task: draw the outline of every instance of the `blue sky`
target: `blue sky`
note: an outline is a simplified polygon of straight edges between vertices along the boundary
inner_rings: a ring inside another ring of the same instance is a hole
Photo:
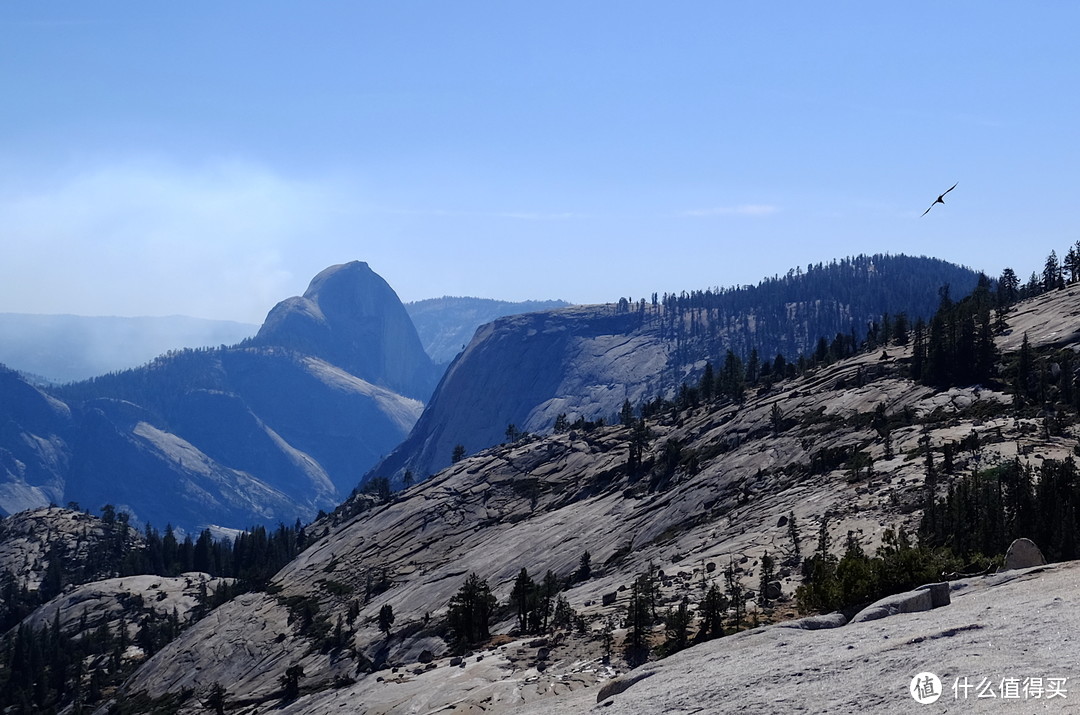
[[[408,301],[444,295],[596,302],[756,281],[799,265],[860,253],[887,252],[931,255],[996,273],[1010,265],[1024,276],[1080,238],[1076,219],[1080,158],[1080,4],[1046,3],[408,2],[109,2],[5,2],[0,17],[0,312],[148,315],[181,314],[259,322],[276,300],[302,292],[313,275],[330,264],[364,259]],[[955,181],[959,187],[925,217],[920,214]]]

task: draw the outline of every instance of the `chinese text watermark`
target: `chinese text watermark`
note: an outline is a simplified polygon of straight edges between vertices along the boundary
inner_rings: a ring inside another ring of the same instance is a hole
[[[998,678],[959,676],[955,677],[950,688],[945,687],[937,675],[930,672],[922,672],[912,678],[909,689],[912,698],[921,704],[930,704],[935,702],[950,690],[954,700],[981,699],[1024,700],[1050,700],[1058,698],[1065,699],[1068,693],[1066,677],[1031,676],[1018,677],[1008,676]]]

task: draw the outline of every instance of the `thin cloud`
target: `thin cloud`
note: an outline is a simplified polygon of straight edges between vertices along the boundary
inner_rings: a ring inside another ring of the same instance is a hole
[[[152,162],[133,162],[96,168],[50,186],[0,195],[0,220],[5,236],[0,256],[0,311],[94,314],[155,315],[178,313],[253,321],[282,297],[295,279],[286,260],[290,247],[299,237],[317,235],[324,227],[328,207],[341,201],[333,187],[291,181],[259,166],[234,162],[220,162],[193,168]]]
[[[572,212],[526,212],[504,211],[471,211],[436,209],[403,209],[384,208],[371,210],[375,212],[398,215],[473,218],[497,218],[527,221],[557,221],[590,218],[590,215]]]
[[[766,216],[774,214],[781,210],[777,206],[762,204],[748,204],[735,206],[716,207],[683,211],[675,215],[679,217],[690,217],[694,218],[722,216]]]

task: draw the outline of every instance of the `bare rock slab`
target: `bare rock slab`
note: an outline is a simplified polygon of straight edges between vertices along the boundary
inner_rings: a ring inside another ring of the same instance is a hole
[[[1046,561],[1040,549],[1028,538],[1017,538],[1010,546],[1006,554],[1002,570],[1005,571],[1045,565]]]

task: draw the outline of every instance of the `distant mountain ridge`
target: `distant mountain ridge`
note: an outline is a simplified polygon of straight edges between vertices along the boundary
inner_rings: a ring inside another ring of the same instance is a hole
[[[401,441],[420,414],[423,402],[407,395],[427,395],[437,375],[396,295],[365,263],[353,262],[322,271],[302,298],[288,298],[273,309],[259,335],[236,346],[173,351],[143,366],[44,391],[11,372],[0,373],[0,508],[7,513],[36,506],[77,501],[96,511],[106,502],[131,513],[136,520],[161,525],[169,522],[188,531],[212,524],[232,528],[310,518],[340,502],[372,464]]]
[[[504,316],[566,307],[571,304],[561,300],[550,300],[514,302],[472,297],[460,297],[444,296],[404,304],[427,351],[435,363],[446,365],[468,345],[478,327]]]
[[[719,370],[729,349],[745,360],[756,349],[760,360],[771,360],[779,353],[793,359],[814,349],[820,338],[864,336],[869,325],[890,311],[906,313],[910,320],[930,316],[939,305],[941,286],[948,285],[954,297],[965,295],[976,286],[978,272],[934,258],[875,255],[817,264],[750,286],[652,296],[654,301],[621,299],[617,304],[573,307],[501,318],[480,328],[466,349],[452,363],[407,440],[368,474],[402,480],[406,471],[421,479],[449,465],[457,444],[470,453],[502,442],[510,425],[527,432],[547,431],[561,413],[573,420],[611,419],[626,399],[635,404],[660,396],[671,397],[685,381],[696,382],[708,360]]]
[[[76,381],[141,365],[170,350],[235,344],[255,334],[259,326],[239,322],[201,319],[184,316],[150,317],[121,317],[0,313],[0,363],[19,371],[32,374],[56,383]]]

